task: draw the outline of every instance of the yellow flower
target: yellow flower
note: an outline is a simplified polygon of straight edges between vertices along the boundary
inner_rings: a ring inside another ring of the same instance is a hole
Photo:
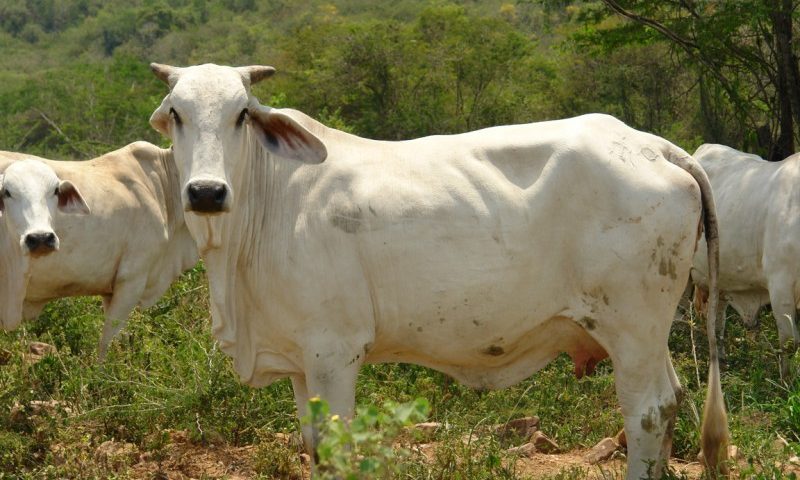
[[[333,415],[331,418],[332,421],[339,421],[340,417],[339,415]]]

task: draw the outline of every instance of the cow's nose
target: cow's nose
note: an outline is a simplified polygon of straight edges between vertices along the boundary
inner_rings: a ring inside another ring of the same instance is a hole
[[[56,250],[56,235],[52,232],[38,232],[27,234],[25,237],[24,242],[30,253],[35,254],[46,254]]]
[[[187,194],[190,205],[192,211],[203,213],[216,213],[222,211],[227,195],[227,186],[221,182],[202,180],[190,182],[187,188]]]

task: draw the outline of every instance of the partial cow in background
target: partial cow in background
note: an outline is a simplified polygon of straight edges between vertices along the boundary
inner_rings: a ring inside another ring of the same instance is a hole
[[[771,303],[781,346],[781,373],[785,378],[789,371],[789,356],[797,348],[796,308],[800,300],[800,153],[779,162],[768,162],[755,155],[744,153],[726,146],[714,144],[704,144],[697,149],[694,156],[706,171],[714,192],[720,228],[720,260],[719,283],[721,303],[718,313],[717,326],[723,333],[725,307],[729,304],[736,310],[747,326],[755,326],[760,308]],[[708,264],[706,254],[702,244],[695,255],[692,281],[707,292]],[[696,303],[702,304],[703,292]]]
[[[5,329],[15,328],[22,320],[36,318],[48,300],[75,295],[102,295],[106,319],[99,347],[99,358],[104,358],[112,338],[124,327],[132,310],[138,305],[145,307],[153,305],[180,274],[198,261],[197,250],[184,222],[178,179],[171,152],[145,142],[137,142],[95,159],[81,162],[53,161],[14,152],[0,152],[0,315],[0,321]]]
[[[502,388],[524,380],[562,352],[570,354],[579,373],[607,356],[611,358],[628,441],[628,479],[660,477],[668,457],[681,388],[669,356],[667,341],[676,307],[687,280],[703,211],[712,259],[716,260],[714,204],[706,175],[688,154],[661,138],[631,129],[611,116],[597,115],[397,142],[373,141],[332,129],[299,112],[262,106],[250,91],[251,84],[273,73],[272,67],[224,67],[209,65],[181,68],[153,64],[152,69],[171,89],[151,118],[151,124],[173,141],[187,223],[207,266],[214,334],[244,381],[257,387],[290,376],[301,417],[310,395],[328,400],[331,412],[350,418],[354,411],[356,376],[363,363],[408,362],[432,367],[476,388]],[[703,436],[705,456],[713,471],[726,450],[727,431],[712,320],[709,333],[711,357]],[[307,447],[313,450],[314,434],[310,426],[303,429]]]

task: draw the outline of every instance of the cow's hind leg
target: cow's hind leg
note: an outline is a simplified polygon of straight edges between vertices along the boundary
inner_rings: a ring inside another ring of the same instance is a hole
[[[769,294],[774,316],[777,326],[780,344],[781,357],[780,358],[780,371],[782,378],[788,379],[789,375],[789,358],[797,347],[797,331],[795,325],[796,304],[794,293],[794,283],[792,278],[783,275],[769,280]]]
[[[666,335],[657,335],[642,343],[646,337],[632,336],[622,342],[624,349],[615,349],[611,354],[614,364],[616,389],[624,418],[624,424],[628,446],[628,480],[651,479],[660,478],[667,464],[671,441],[672,430],[679,400],[676,391],[677,382],[668,356]]]

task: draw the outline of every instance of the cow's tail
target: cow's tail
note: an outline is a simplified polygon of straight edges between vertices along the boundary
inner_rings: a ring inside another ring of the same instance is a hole
[[[701,445],[709,478],[716,478],[717,473],[726,473],[727,448],[729,435],[727,417],[721,385],[719,361],[715,325],[719,300],[718,278],[719,266],[719,242],[716,210],[709,179],[705,172],[693,158],[681,151],[677,156],[673,146],[673,153],[665,155],[669,160],[689,173],[696,181],[701,191],[702,213],[707,248],[709,275],[706,326],[709,349],[709,363],[708,386],[704,409],[701,436]]]

